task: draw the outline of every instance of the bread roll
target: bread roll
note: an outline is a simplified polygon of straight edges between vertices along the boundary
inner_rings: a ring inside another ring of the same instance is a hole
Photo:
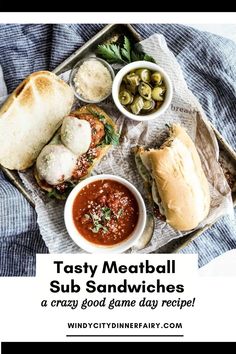
[[[60,125],[63,117],[70,112],[73,102],[73,91],[70,86],[60,79],[53,73],[46,71],[40,71],[32,74],[25,79],[15,90],[9,97],[0,110],[0,164],[9,169],[23,170],[28,168],[33,164],[43,147],[52,137]]]
[[[181,231],[188,231],[193,229],[208,215],[210,206],[210,195],[208,182],[203,171],[199,155],[193,142],[184,129],[180,125],[174,124],[171,129],[171,133],[170,137],[162,147],[158,150],[152,149],[148,151],[141,150],[141,158],[145,163],[145,167],[150,170],[153,179],[154,179],[160,199],[162,209],[166,218],[166,222],[171,225],[174,229]]]

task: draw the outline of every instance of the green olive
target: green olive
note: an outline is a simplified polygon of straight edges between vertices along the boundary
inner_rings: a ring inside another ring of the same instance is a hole
[[[121,90],[119,94],[119,99],[122,105],[127,105],[132,103],[133,101],[133,97],[131,93],[127,90]]]
[[[136,96],[134,99],[133,103],[130,106],[132,113],[138,115],[143,108],[144,104],[144,101],[142,97],[140,96]]]
[[[144,104],[142,110],[146,112],[151,110],[154,109],[155,105],[155,101],[151,99],[152,100],[144,100]]]
[[[154,87],[152,91],[152,95],[151,93],[152,98],[156,101],[163,101],[164,99],[163,94],[164,96],[164,92],[162,88],[163,87],[157,87],[159,86],[155,87]]]
[[[144,83],[149,83],[151,78],[151,74],[149,70],[144,68],[136,70],[136,74],[140,77],[141,81],[146,82]]]
[[[151,76],[151,80],[153,83],[153,84],[157,85],[161,85],[162,81],[162,77],[160,73],[158,72],[154,72]]]
[[[141,83],[138,87],[138,91],[139,93],[144,99],[149,100],[151,99],[152,90],[150,86],[147,84],[143,82],[141,82]]]
[[[126,74],[126,78],[128,82],[131,86],[138,86],[140,82],[140,80],[139,76],[135,73],[131,73],[127,75]]]

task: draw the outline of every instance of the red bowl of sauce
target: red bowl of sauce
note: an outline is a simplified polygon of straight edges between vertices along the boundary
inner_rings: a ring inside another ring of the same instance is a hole
[[[146,221],[146,210],[144,202],[138,190],[128,181],[120,177],[112,175],[97,175],[99,176],[90,177],[80,183],[73,189],[68,198],[65,207],[65,212],[64,214],[66,227],[69,234],[75,243],[83,249],[91,253],[122,253],[133,245],[143,233]]]

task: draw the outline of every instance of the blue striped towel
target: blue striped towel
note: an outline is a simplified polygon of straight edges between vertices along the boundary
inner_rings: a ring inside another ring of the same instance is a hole
[[[236,44],[231,41],[209,33],[200,31],[181,25],[138,24],[133,26],[144,39],[154,33],[159,33],[165,36],[168,46],[172,50],[181,66],[188,85],[200,101],[210,121],[218,128],[229,143],[236,149],[235,134],[236,100]],[[35,25],[15,25],[0,25],[0,62],[9,94],[30,72],[44,69],[52,70],[69,55],[100,30],[104,26],[99,24]],[[48,253],[47,248],[40,235],[36,220],[36,213],[19,192],[8,182],[1,172],[0,175],[0,276],[30,276],[35,275],[35,253]],[[225,216],[210,229],[184,249],[180,253],[199,253],[199,267],[205,264],[215,257],[230,249],[236,248],[236,226]]]

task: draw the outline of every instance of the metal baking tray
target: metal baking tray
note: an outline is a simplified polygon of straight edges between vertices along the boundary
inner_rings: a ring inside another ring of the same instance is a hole
[[[136,43],[142,40],[141,37],[130,24],[112,24],[106,26],[87,42],[64,61],[53,71],[55,74],[59,75],[73,67],[76,63],[79,60],[90,52],[93,52],[97,45],[116,38],[120,35],[125,35],[132,41]],[[220,157],[223,161],[227,160],[227,163],[230,164],[230,168],[236,180],[236,153],[224,139],[216,128],[212,126],[219,144],[220,150]],[[177,252],[182,248],[186,246],[187,244],[200,235],[213,225],[208,225],[203,228],[178,239],[172,241],[158,250],[161,254],[162,252],[169,253]],[[30,193],[24,186],[17,172],[8,170],[3,167],[0,167],[6,176],[24,196],[29,201],[32,206],[35,205]],[[232,191],[232,196],[234,207],[236,204],[236,191]]]

